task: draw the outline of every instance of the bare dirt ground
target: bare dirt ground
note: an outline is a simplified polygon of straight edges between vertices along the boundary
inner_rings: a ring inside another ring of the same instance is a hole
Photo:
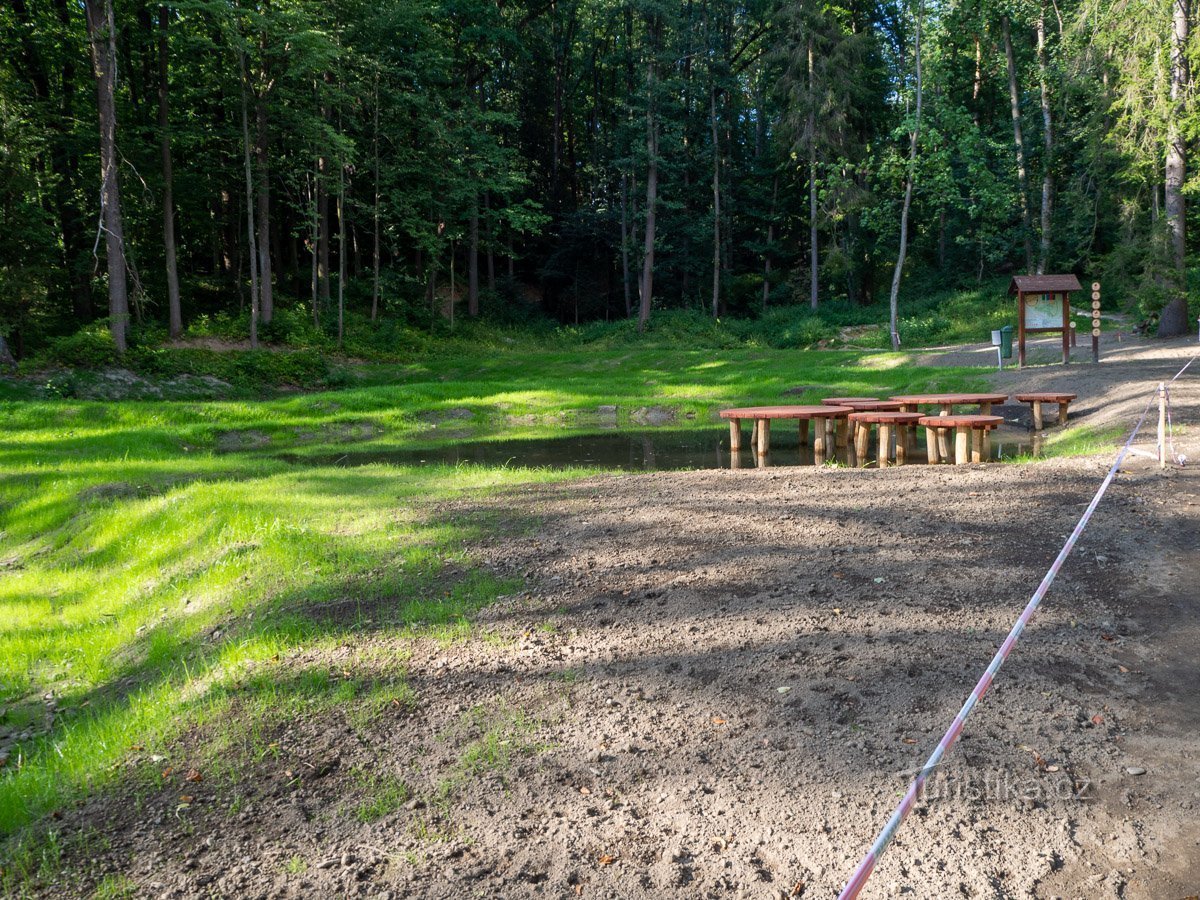
[[[366,630],[332,656],[291,658],[285,667],[326,666],[341,676],[382,680],[406,672],[419,702],[363,721],[338,710],[272,726],[257,739],[273,751],[246,757],[237,791],[214,778],[195,785],[192,808],[178,813],[178,789],[121,787],[62,815],[63,833],[91,828],[104,837],[67,865],[73,880],[48,887],[46,894],[82,893],[107,873],[123,873],[151,897],[834,897],[951,720],[1112,463],[1107,455],[1017,466],[909,467],[870,471],[810,467],[634,475],[538,487],[457,505],[445,514],[505,533],[475,547],[480,565],[527,580],[527,590],[487,609],[465,643],[398,642]],[[1200,643],[1200,472],[1134,458],[1124,467],[1040,611],[924,799],[903,827],[862,896],[1182,899],[1200,894],[1200,682],[1195,649]],[[1112,422],[1136,419],[1154,382],[1173,373],[1193,349],[1182,344],[1112,354],[1104,367],[1005,373],[997,381],[1016,390],[1072,384],[1080,418]],[[397,810],[365,823],[351,812],[381,775],[405,780],[413,795]],[[1197,422],[1200,372],[1176,384],[1178,418]],[[201,754],[203,730],[181,742],[170,760],[180,770]],[[1200,459],[1195,426],[1177,441],[1179,451]]]

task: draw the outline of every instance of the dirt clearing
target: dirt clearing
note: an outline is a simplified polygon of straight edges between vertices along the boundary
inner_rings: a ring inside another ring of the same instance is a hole
[[[1086,506],[1113,458],[1107,455],[1017,466],[911,467],[872,471],[808,467],[607,477],[505,493],[442,511],[452,519],[485,522],[495,537],[473,549],[480,566],[524,579],[528,588],[484,611],[465,642],[402,641],[366,628],[334,652],[283,659],[272,678],[320,667],[342,680],[389,685],[403,675],[412,694],[359,716],[337,708],[262,727],[234,757],[235,778],[207,777],[179,788],[135,779],[61,816],[69,875],[46,894],[83,893],[106,879],[151,897],[834,897],[950,721]],[[1183,898],[1200,893],[1200,673],[1194,659],[1200,640],[1200,472],[1129,460],[1032,624],[869,883],[864,897]],[[157,764],[183,772],[203,758],[209,732],[200,728]],[[1178,449],[1200,455],[1193,436]]]

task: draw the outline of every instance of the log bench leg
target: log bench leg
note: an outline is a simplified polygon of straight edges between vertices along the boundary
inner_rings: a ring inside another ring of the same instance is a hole
[[[729,423],[730,431],[730,443],[731,453],[735,454],[740,452],[741,448],[741,419],[730,419]]]
[[[836,445],[836,426],[833,417],[826,417],[824,420],[825,444],[825,452],[832,453]]]
[[[969,463],[969,446],[971,429],[967,427],[957,427],[955,430],[955,450],[954,461],[955,465],[963,465]]]
[[[770,437],[770,419],[762,419],[758,421],[758,430],[757,455],[760,457],[766,457],[769,451]]]
[[[1036,400],[1032,402],[1033,426],[1035,431],[1039,431],[1043,430],[1043,421],[1042,402]]]
[[[878,441],[877,460],[879,468],[883,468],[888,467],[889,463],[892,427],[882,422],[878,424]]]
[[[809,419],[798,419],[799,441],[800,446],[807,446],[809,442]]]
[[[846,449],[848,442],[848,418],[842,417],[837,419],[835,424],[836,442],[837,449]]]
[[[980,404],[980,414],[985,415],[991,415],[992,406],[992,402],[984,402]]]
[[[869,444],[871,433],[870,425],[866,423],[855,423],[855,436],[854,447],[856,458],[856,464],[860,467],[865,466],[869,452]]]
[[[991,429],[982,429],[981,446],[981,462],[989,462],[991,458]]]
[[[1068,402],[1065,401],[1058,404],[1058,426],[1065,426],[1067,422]]]
[[[908,444],[911,430],[910,427],[904,424],[898,424],[896,427],[897,434],[896,439],[895,457],[897,466],[906,464],[907,458]]]
[[[823,457],[826,451],[826,429],[825,427],[827,420],[817,418],[813,424],[813,447],[814,455]]]
[[[939,457],[937,443],[937,430],[931,427],[926,427],[925,431],[927,454],[927,460],[930,465],[935,464],[939,462]]]
[[[949,461],[951,457],[948,434],[948,429],[938,428],[938,449],[940,458]],[[944,416],[952,415],[952,406],[944,405],[939,409],[939,415]]]
[[[980,429],[971,429],[970,444],[970,457],[972,463],[978,463],[982,462],[982,455],[983,449],[982,445],[986,429],[978,428]]]

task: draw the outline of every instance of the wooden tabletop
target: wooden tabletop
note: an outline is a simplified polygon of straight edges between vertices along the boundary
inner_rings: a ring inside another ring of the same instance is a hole
[[[1070,401],[1076,399],[1078,395],[1073,393],[1039,392],[1041,393],[1024,393],[1015,395],[1015,399],[1020,402],[1032,402],[1036,401],[1047,402],[1055,402]]]
[[[855,410],[848,407],[821,405],[810,405],[808,406],[766,406],[728,409],[719,411],[720,417],[728,419],[803,419],[847,416]]]
[[[916,413],[892,411],[872,411],[856,411],[849,416],[850,421],[868,424],[885,424],[900,425],[917,424],[925,416],[920,413]]]
[[[889,397],[891,400],[909,404],[926,404],[947,405],[980,404],[984,403],[999,404],[1005,403],[1009,399],[1007,394],[984,393],[974,394],[964,393],[950,394],[939,394],[902,395]]]
[[[898,401],[886,400],[876,400],[868,401],[862,400],[848,399],[837,405],[850,407],[857,411],[901,411],[904,404]]]
[[[955,428],[964,427],[989,429],[997,427],[1003,423],[1003,418],[999,416],[985,415],[946,415],[944,416],[922,416],[919,421],[919,425],[935,428]]]
[[[879,398],[869,397],[827,397],[820,402],[824,405],[834,406],[853,405],[857,403],[874,402],[881,402]]]

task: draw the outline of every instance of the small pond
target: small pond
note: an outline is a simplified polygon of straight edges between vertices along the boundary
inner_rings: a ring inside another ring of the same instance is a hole
[[[285,453],[278,457],[296,463],[350,467],[378,463],[409,466],[426,464],[439,465],[473,464],[485,466],[513,466],[559,468],[582,467],[632,471],[731,468],[753,468],[758,464],[749,446],[749,431],[744,432],[742,452],[730,456],[728,430],[715,428],[711,431],[654,429],[519,440],[465,440],[435,448],[383,450],[368,449],[316,455]],[[780,429],[771,434],[771,451],[764,464],[768,466],[816,465],[812,446],[799,446],[797,434]],[[992,438],[993,459],[1009,458],[1038,450],[1028,433],[1020,432],[1014,435],[1001,433]],[[820,461],[854,465],[851,450],[840,450],[834,459],[826,458]],[[923,442],[918,453],[909,455],[910,463],[925,464]],[[867,463],[874,466],[874,447]]]

